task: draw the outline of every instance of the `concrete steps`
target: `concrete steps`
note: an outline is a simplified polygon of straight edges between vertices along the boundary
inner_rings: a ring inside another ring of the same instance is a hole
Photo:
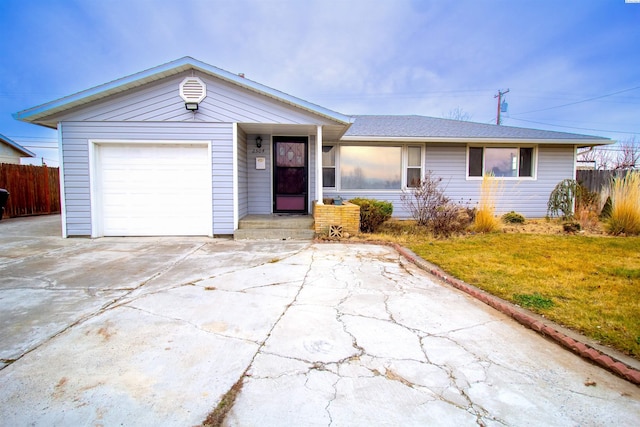
[[[308,215],[249,215],[239,220],[239,228],[234,232],[234,240],[251,239],[270,239],[281,240],[292,239],[309,240],[313,239],[315,235],[314,228],[314,220],[312,216]]]

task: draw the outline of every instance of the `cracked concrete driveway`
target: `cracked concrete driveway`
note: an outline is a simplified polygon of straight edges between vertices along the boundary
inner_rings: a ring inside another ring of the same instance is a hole
[[[192,426],[201,422],[240,377],[244,384],[224,424],[231,426],[345,426],[398,425],[566,426],[637,425],[640,421],[640,389],[560,348],[491,308],[443,284],[405,260],[391,248],[371,245],[318,244],[300,241],[236,241],[201,238],[147,238],[59,239],[59,216],[0,220],[0,426],[106,425]]]

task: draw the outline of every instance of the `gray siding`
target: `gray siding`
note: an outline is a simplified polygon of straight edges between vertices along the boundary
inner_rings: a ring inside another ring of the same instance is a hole
[[[212,178],[213,230],[214,234],[233,234],[232,142],[232,124],[216,123],[197,123],[189,122],[181,123],[131,122],[127,123],[89,122],[67,122],[62,124],[64,187],[65,191],[67,232],[69,236],[91,235],[91,219],[88,141],[97,139],[104,140],[139,140],[152,141],[177,140],[212,141]]]
[[[502,180],[496,203],[496,212],[500,214],[514,210],[530,218],[540,218],[546,216],[547,202],[551,192],[560,180],[574,177],[574,156],[575,148],[571,146],[559,146],[539,145],[537,149],[537,180]],[[477,205],[480,193],[481,180],[466,180],[466,146],[461,144],[457,145],[427,144],[425,152],[425,172],[430,169],[435,175],[443,178],[442,185],[447,195],[453,202],[473,206]],[[410,218],[410,214],[400,202],[401,191],[332,191],[324,190],[324,197],[334,197],[339,195],[346,200],[357,197],[364,197],[388,201],[394,203],[394,218]]]
[[[258,135],[248,135],[247,140],[247,160],[248,194],[249,203],[248,214],[268,214],[272,213],[272,203],[271,176],[272,170],[271,147],[271,135],[260,135],[263,140],[261,148],[257,148],[255,144],[255,140]],[[266,169],[260,170],[256,170],[256,157],[265,157]]]
[[[257,123],[296,124],[304,124],[315,123],[336,125],[328,119],[322,119],[318,116],[269,97],[262,96],[245,88],[199,73],[194,73],[207,84],[207,97],[203,100],[195,114],[186,110],[183,101],[179,95],[179,83],[192,73],[185,73],[178,76],[173,76],[122,94],[115,95],[65,114],[57,119],[59,121],[124,122],[154,122],[177,121]]]

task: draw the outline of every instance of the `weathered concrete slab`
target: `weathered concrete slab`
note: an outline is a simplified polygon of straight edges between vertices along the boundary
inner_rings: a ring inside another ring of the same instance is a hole
[[[352,425],[511,425],[636,425],[640,419],[640,389],[581,359],[476,300],[445,285],[403,259],[390,247],[282,241],[236,241],[200,238],[60,239],[51,217],[1,221],[0,227],[0,425],[197,425],[241,377],[244,384],[225,422],[230,426],[265,425]]]

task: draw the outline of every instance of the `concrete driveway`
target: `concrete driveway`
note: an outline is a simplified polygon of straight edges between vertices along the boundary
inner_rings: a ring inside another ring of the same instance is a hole
[[[230,426],[347,426],[397,425],[566,426],[637,425],[640,421],[640,388],[586,362],[489,307],[440,282],[387,247],[355,244],[319,244],[303,241],[236,241],[202,238],[138,238],[60,239],[59,216],[0,220],[0,424],[4,426],[107,425],[190,426],[201,423],[231,387],[241,378],[243,385],[224,423]]]

